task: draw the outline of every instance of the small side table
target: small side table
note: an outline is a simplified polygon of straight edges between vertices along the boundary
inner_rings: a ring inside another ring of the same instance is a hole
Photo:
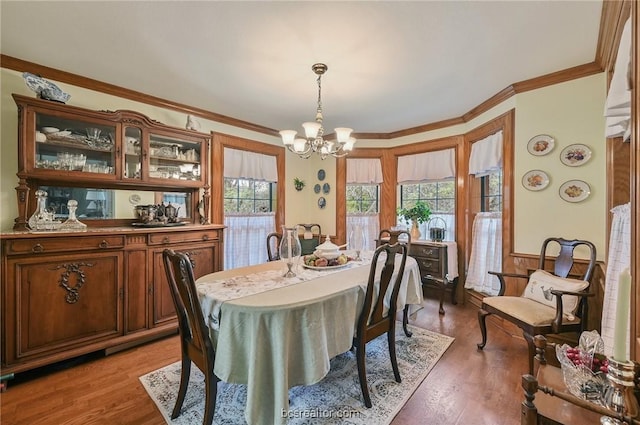
[[[444,293],[451,290],[451,301],[453,305],[457,304],[456,297],[456,290],[458,279],[458,269],[457,246],[456,242],[445,241],[441,242],[435,242],[423,240],[412,240],[409,255],[415,258],[419,266],[423,285],[434,287],[440,290],[440,299],[439,314],[446,314],[443,307]]]

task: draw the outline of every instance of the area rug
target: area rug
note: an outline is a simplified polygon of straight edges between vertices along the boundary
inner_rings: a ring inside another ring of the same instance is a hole
[[[359,383],[355,356],[353,352],[344,353],[331,360],[331,370],[321,382],[308,386],[299,386],[289,389],[290,409],[286,414],[289,425],[325,425],[338,424],[367,425],[388,425],[417,388],[454,340],[454,338],[412,326],[413,337],[406,337],[401,328],[397,330],[396,343],[397,357],[402,383],[395,382],[389,358],[386,336],[381,336],[367,344],[367,375],[373,407],[368,409],[364,406]],[[172,421],[170,417],[175,401],[179,385],[181,365],[179,361],[138,378],[159,409],[166,422],[172,425],[186,425],[201,424],[204,411],[204,377],[195,364],[191,369],[191,376],[181,415]],[[219,382],[214,421],[214,425],[245,425],[244,410],[246,399],[246,386]]]

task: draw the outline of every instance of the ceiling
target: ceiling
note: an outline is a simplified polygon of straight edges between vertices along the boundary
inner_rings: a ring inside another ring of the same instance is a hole
[[[315,118],[317,87],[311,65],[321,61],[329,67],[321,83],[326,131],[342,126],[351,127],[358,133],[388,133],[462,116],[509,85],[557,71],[593,62],[596,58],[602,1],[361,1],[341,2],[151,1],[105,2],[97,1],[41,2],[1,1],[1,48],[2,54],[273,129],[301,129],[300,124]]]

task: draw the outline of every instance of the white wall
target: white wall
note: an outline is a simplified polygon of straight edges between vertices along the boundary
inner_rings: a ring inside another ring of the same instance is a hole
[[[605,93],[604,73],[516,95],[467,123],[392,140],[359,140],[356,146],[371,147],[389,147],[465,133],[512,108],[516,108],[514,207],[514,248],[517,253],[537,254],[542,240],[549,235],[588,239],[596,244],[599,259],[603,259],[605,251],[606,201],[605,194],[606,184],[603,105]],[[302,160],[287,152],[285,172],[286,195],[285,224],[320,223],[323,233],[335,234],[335,194],[336,162],[334,158]],[[0,229],[9,230],[17,213],[15,192],[17,165],[17,111],[11,93],[34,96],[24,83],[21,73],[0,68],[1,105],[0,174]],[[168,125],[183,127],[187,121],[184,114],[59,83],[62,89],[71,94],[70,105],[99,110],[132,109]],[[592,194],[585,202],[570,204],[560,199],[557,188],[567,179],[583,179],[591,185]],[[585,143],[594,151],[591,160],[581,167],[568,167],[559,162],[559,152],[571,143]],[[214,131],[278,145],[279,138],[200,119],[202,132]],[[531,137],[541,133],[550,134],[557,139],[555,149],[546,157],[533,157],[526,151],[526,144]],[[533,168],[545,170],[551,177],[551,184],[542,192],[530,192],[523,188],[520,181],[524,173]],[[319,169],[325,169],[326,177],[322,183],[329,183],[331,190],[329,194],[314,194],[313,187],[318,182],[317,173]],[[297,192],[292,185],[295,176],[306,182],[304,190]],[[327,201],[326,209],[318,209],[317,199],[323,195]]]

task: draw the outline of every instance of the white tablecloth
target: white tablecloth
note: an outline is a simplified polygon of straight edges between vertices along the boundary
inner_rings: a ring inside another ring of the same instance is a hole
[[[330,359],[350,349],[359,312],[362,307],[369,271],[368,265],[340,269],[329,275],[319,272],[316,278],[232,299],[216,300],[216,292],[211,289],[226,281],[239,285],[243,276],[248,276],[254,285],[260,285],[259,275],[272,276],[275,270],[284,273],[284,265],[281,261],[210,274],[197,279],[197,285],[204,311],[209,314],[218,314],[218,318],[209,317],[212,339],[216,347],[215,373],[222,381],[247,385],[247,403],[244,417],[250,425],[269,425],[286,423],[283,413],[288,411],[288,388],[298,385],[309,385],[320,381],[329,371]],[[398,301],[399,312],[407,304],[421,305],[422,300],[421,279],[416,261],[408,256]]]

